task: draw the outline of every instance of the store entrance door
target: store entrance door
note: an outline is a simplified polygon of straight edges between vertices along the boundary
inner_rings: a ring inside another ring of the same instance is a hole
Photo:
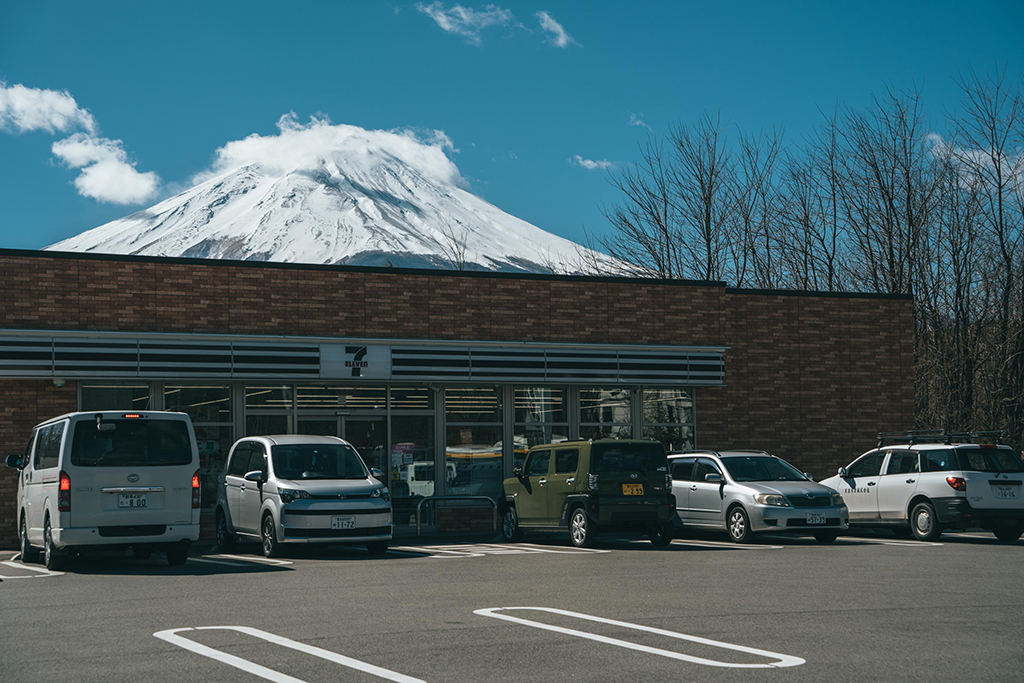
[[[384,416],[341,415],[339,416],[317,416],[299,417],[297,424],[297,433],[341,437],[353,445],[363,458],[368,467],[379,469],[386,472],[386,423]]]

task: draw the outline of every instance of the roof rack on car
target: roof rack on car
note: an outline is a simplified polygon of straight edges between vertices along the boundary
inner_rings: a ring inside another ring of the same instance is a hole
[[[701,454],[712,454],[716,456],[721,457],[720,452],[710,449],[693,449],[689,450],[673,451],[669,455],[678,455]]]
[[[922,442],[951,444],[955,441],[961,442],[976,441],[982,439],[995,440],[998,444],[1005,436],[1005,430],[995,430],[972,432],[947,432],[943,429],[935,429],[931,430],[913,430],[901,432],[878,432],[878,448],[883,447],[887,441],[891,443],[907,443],[911,445]]]
[[[753,453],[765,455],[771,456],[772,454],[765,450],[761,449],[729,449],[733,452],[740,453]]]

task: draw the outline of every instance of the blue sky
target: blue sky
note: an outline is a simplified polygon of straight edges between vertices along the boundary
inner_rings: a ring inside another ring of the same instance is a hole
[[[68,93],[80,109],[78,127],[61,132],[0,125],[0,247],[37,249],[147,206],[210,166],[217,148],[253,133],[274,134],[279,117],[293,110],[302,121],[315,114],[370,129],[415,128],[444,130],[458,151],[450,154],[474,192],[510,213],[572,240],[607,228],[599,207],[617,200],[605,170],[584,168],[573,159],[629,164],[649,129],[663,133],[671,123],[694,121],[707,109],[747,131],[784,126],[789,143],[797,143],[837,101],[859,107],[888,81],[901,88],[920,85],[932,116],[956,107],[959,97],[954,81],[958,71],[1024,68],[1024,3],[1020,2],[555,2],[463,3],[483,27],[477,32],[449,21],[454,3],[345,2],[45,2],[7,0],[0,4],[0,82]],[[94,122],[94,135],[123,143],[106,154],[162,179],[153,200],[119,205],[80,194],[71,150],[56,158],[51,145],[88,124]],[[556,24],[569,35],[558,46]]]

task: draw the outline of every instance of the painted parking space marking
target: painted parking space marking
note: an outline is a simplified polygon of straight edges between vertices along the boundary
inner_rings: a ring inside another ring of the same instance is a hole
[[[290,561],[264,557],[260,556],[247,556],[228,554],[217,554],[215,555],[206,555],[203,557],[218,558],[223,558],[229,560],[233,560],[245,562],[255,562],[278,566],[289,565],[294,563]]]
[[[0,564],[19,570],[33,572],[29,574],[12,575],[0,574],[0,579],[20,579],[43,578],[63,575],[65,572],[51,571],[42,567],[37,567],[10,560],[12,561],[2,561]]]
[[[613,551],[600,549],[553,546],[525,543],[515,544],[470,544],[435,546],[394,546],[389,548],[387,552],[437,559],[456,559],[489,556],[554,554],[575,555],[582,555],[605,554]]]
[[[293,565],[293,562],[268,558],[252,556],[252,557],[224,554],[219,554],[215,555],[207,555],[199,557],[189,557],[187,561],[190,561],[236,567],[266,566],[266,565],[275,566]]]
[[[474,614],[499,619],[526,626],[573,636],[615,646],[711,667],[754,669],[794,667],[804,664],[806,660],[794,656],[733,644],[656,628],[553,608],[520,606],[516,607],[500,607],[475,610]],[[765,663],[737,663],[708,659],[643,645],[596,634],[525,619],[499,613],[513,610],[528,611],[538,611],[645,632],[714,647],[764,657],[775,661]]]
[[[766,550],[783,549],[784,546],[777,545],[755,544],[740,544],[732,542],[722,541],[711,541],[691,539],[673,539],[672,544],[677,545],[698,547],[719,548],[738,550]]]
[[[277,683],[306,683],[303,680],[247,660],[198,643],[178,634],[187,631],[225,630],[239,632],[283,647],[288,648],[330,661],[345,667],[358,670],[375,676],[400,683],[426,683],[422,680],[364,662],[324,649],[309,645],[254,628],[242,626],[207,626],[205,627],[187,627],[160,631],[152,634],[157,638],[182,648]]]
[[[879,539],[856,537],[841,537],[832,543],[826,545],[840,546],[881,545],[903,547],[921,548],[926,547],[938,547],[943,545],[943,543],[935,542],[929,542],[913,540],[890,539]],[[810,539],[797,536],[788,538],[777,536],[765,536],[765,538],[770,538],[781,541],[786,540],[800,540],[805,542],[809,545],[820,545]]]

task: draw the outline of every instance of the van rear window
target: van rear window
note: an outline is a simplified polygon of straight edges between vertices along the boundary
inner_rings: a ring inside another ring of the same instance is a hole
[[[1024,470],[1020,459],[1014,451],[1007,447],[991,448],[965,447],[957,449],[962,470],[982,472],[1020,472]]]
[[[650,473],[657,471],[667,472],[667,458],[663,444],[653,443],[593,444],[591,458],[592,463],[591,468],[592,473],[631,471]]]
[[[82,420],[75,424],[71,449],[71,463],[78,467],[137,467],[186,465],[192,462],[193,454],[192,443],[186,423],[181,420],[112,419],[103,421],[105,425],[113,425],[113,429],[107,426],[101,432],[94,421]]]

